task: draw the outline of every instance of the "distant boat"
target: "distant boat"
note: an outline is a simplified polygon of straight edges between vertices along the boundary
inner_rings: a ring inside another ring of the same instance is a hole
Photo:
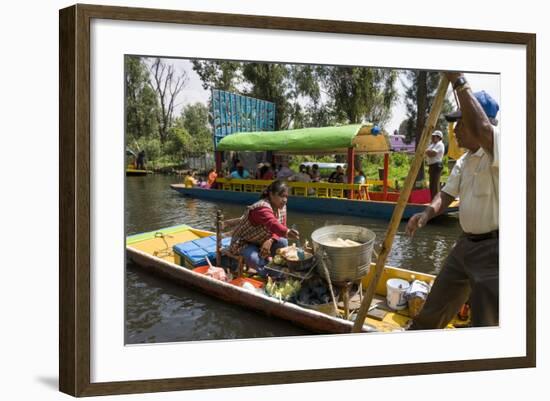
[[[347,155],[347,163],[326,164],[330,166],[337,165],[349,165],[346,178],[347,183],[307,182],[288,182],[291,189],[288,209],[309,212],[329,213],[386,219],[390,220],[400,192],[390,187],[388,178],[389,174],[389,159],[392,152],[387,134],[382,133],[374,124],[359,124],[354,125],[288,130],[269,132],[247,132],[231,134],[223,138],[217,145],[217,170],[221,172],[221,151],[248,151],[252,152],[271,151],[275,155],[332,155],[336,154]],[[258,199],[258,194],[272,181],[258,180],[221,178],[216,180],[217,189],[188,188],[180,184],[174,184],[170,187],[185,196],[202,199],[215,200],[249,204]],[[364,184],[354,184],[354,159],[356,154],[384,154],[384,166],[381,180],[369,180]],[[410,218],[413,214],[423,211],[431,200],[430,191],[426,189],[412,190],[403,216],[404,220]],[[458,211],[458,201],[455,201],[445,213],[452,213]]]
[[[148,174],[148,173],[152,173],[152,172],[145,170],[140,170],[132,168],[127,168],[126,171],[126,176],[144,176]]]

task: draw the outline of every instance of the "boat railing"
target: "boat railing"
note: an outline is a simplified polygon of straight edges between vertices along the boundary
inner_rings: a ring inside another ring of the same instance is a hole
[[[287,181],[289,187],[292,195],[296,196],[326,198],[332,198],[369,200],[369,187],[383,185],[383,180],[367,180],[367,184],[328,183],[330,182],[309,182]],[[252,192],[261,193],[273,180],[244,179],[218,178],[216,180],[220,189],[229,191],[244,192]]]

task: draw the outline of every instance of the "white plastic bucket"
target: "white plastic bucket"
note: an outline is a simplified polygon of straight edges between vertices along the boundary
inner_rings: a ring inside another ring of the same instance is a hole
[[[407,303],[406,294],[408,289],[410,285],[406,280],[394,278],[386,281],[387,291],[387,295],[386,299],[389,307],[394,310],[401,310],[407,308]]]

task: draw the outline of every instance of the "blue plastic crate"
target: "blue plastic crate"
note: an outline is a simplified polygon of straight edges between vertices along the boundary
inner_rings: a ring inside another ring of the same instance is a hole
[[[181,256],[184,252],[196,249],[199,249],[200,247],[192,241],[188,241],[186,242],[180,243],[173,246],[173,250]]]
[[[215,236],[208,236],[210,237],[205,237],[195,240],[191,241],[200,248],[204,248],[203,249],[216,244]]]
[[[198,248],[198,249],[188,251],[184,253],[183,258],[184,256],[186,266],[191,267],[195,267],[207,264],[206,260],[206,256],[208,256],[208,252],[203,249]]]

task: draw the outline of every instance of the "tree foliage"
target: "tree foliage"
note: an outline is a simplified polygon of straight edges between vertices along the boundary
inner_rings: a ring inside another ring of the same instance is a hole
[[[391,118],[391,110],[397,99],[396,82],[397,74],[395,70],[360,67],[304,65],[248,62],[195,60],[191,62],[193,70],[197,73],[204,89],[219,89],[272,102],[276,105],[276,130],[358,123],[365,121],[373,122],[384,128]],[[128,57],[127,62],[127,132],[142,146],[151,141],[151,151],[163,158],[180,159],[192,153],[200,153],[213,150],[209,105],[198,103],[186,105],[176,117],[177,97],[185,87],[188,78],[185,72],[178,73],[173,64],[163,59],[143,59]]]
[[[202,81],[202,85],[205,90],[216,89],[232,92],[238,92],[238,88],[242,81],[241,71],[243,63],[230,61],[219,61],[193,60],[192,62],[193,69],[198,75]]]
[[[149,84],[149,73],[147,67],[139,57],[126,56],[125,61],[126,101],[126,130],[127,140],[130,144],[142,137],[151,138],[156,134],[157,126],[157,121],[156,116],[159,105],[158,100],[155,93]]]
[[[365,120],[384,126],[391,117],[391,106],[396,102],[396,91],[395,86],[396,72],[388,69],[336,66],[325,66],[318,69],[319,75],[328,98],[327,103],[332,110],[338,122],[352,124],[361,122]]]
[[[432,72],[411,70],[403,73],[404,84],[405,88],[405,102],[407,113],[406,123],[400,126],[400,133],[404,132],[408,142],[416,138],[416,143],[418,143],[439,84],[440,76],[439,72]],[[442,110],[435,128],[441,130],[445,135],[447,132],[447,124],[444,118],[444,114],[450,111],[452,107],[449,101],[445,99]]]
[[[185,106],[181,114],[181,124],[193,139],[192,143],[189,146],[189,151],[193,153],[202,153],[208,151],[213,151],[213,145],[212,134],[209,122],[209,116],[208,109],[203,103],[196,103]]]

